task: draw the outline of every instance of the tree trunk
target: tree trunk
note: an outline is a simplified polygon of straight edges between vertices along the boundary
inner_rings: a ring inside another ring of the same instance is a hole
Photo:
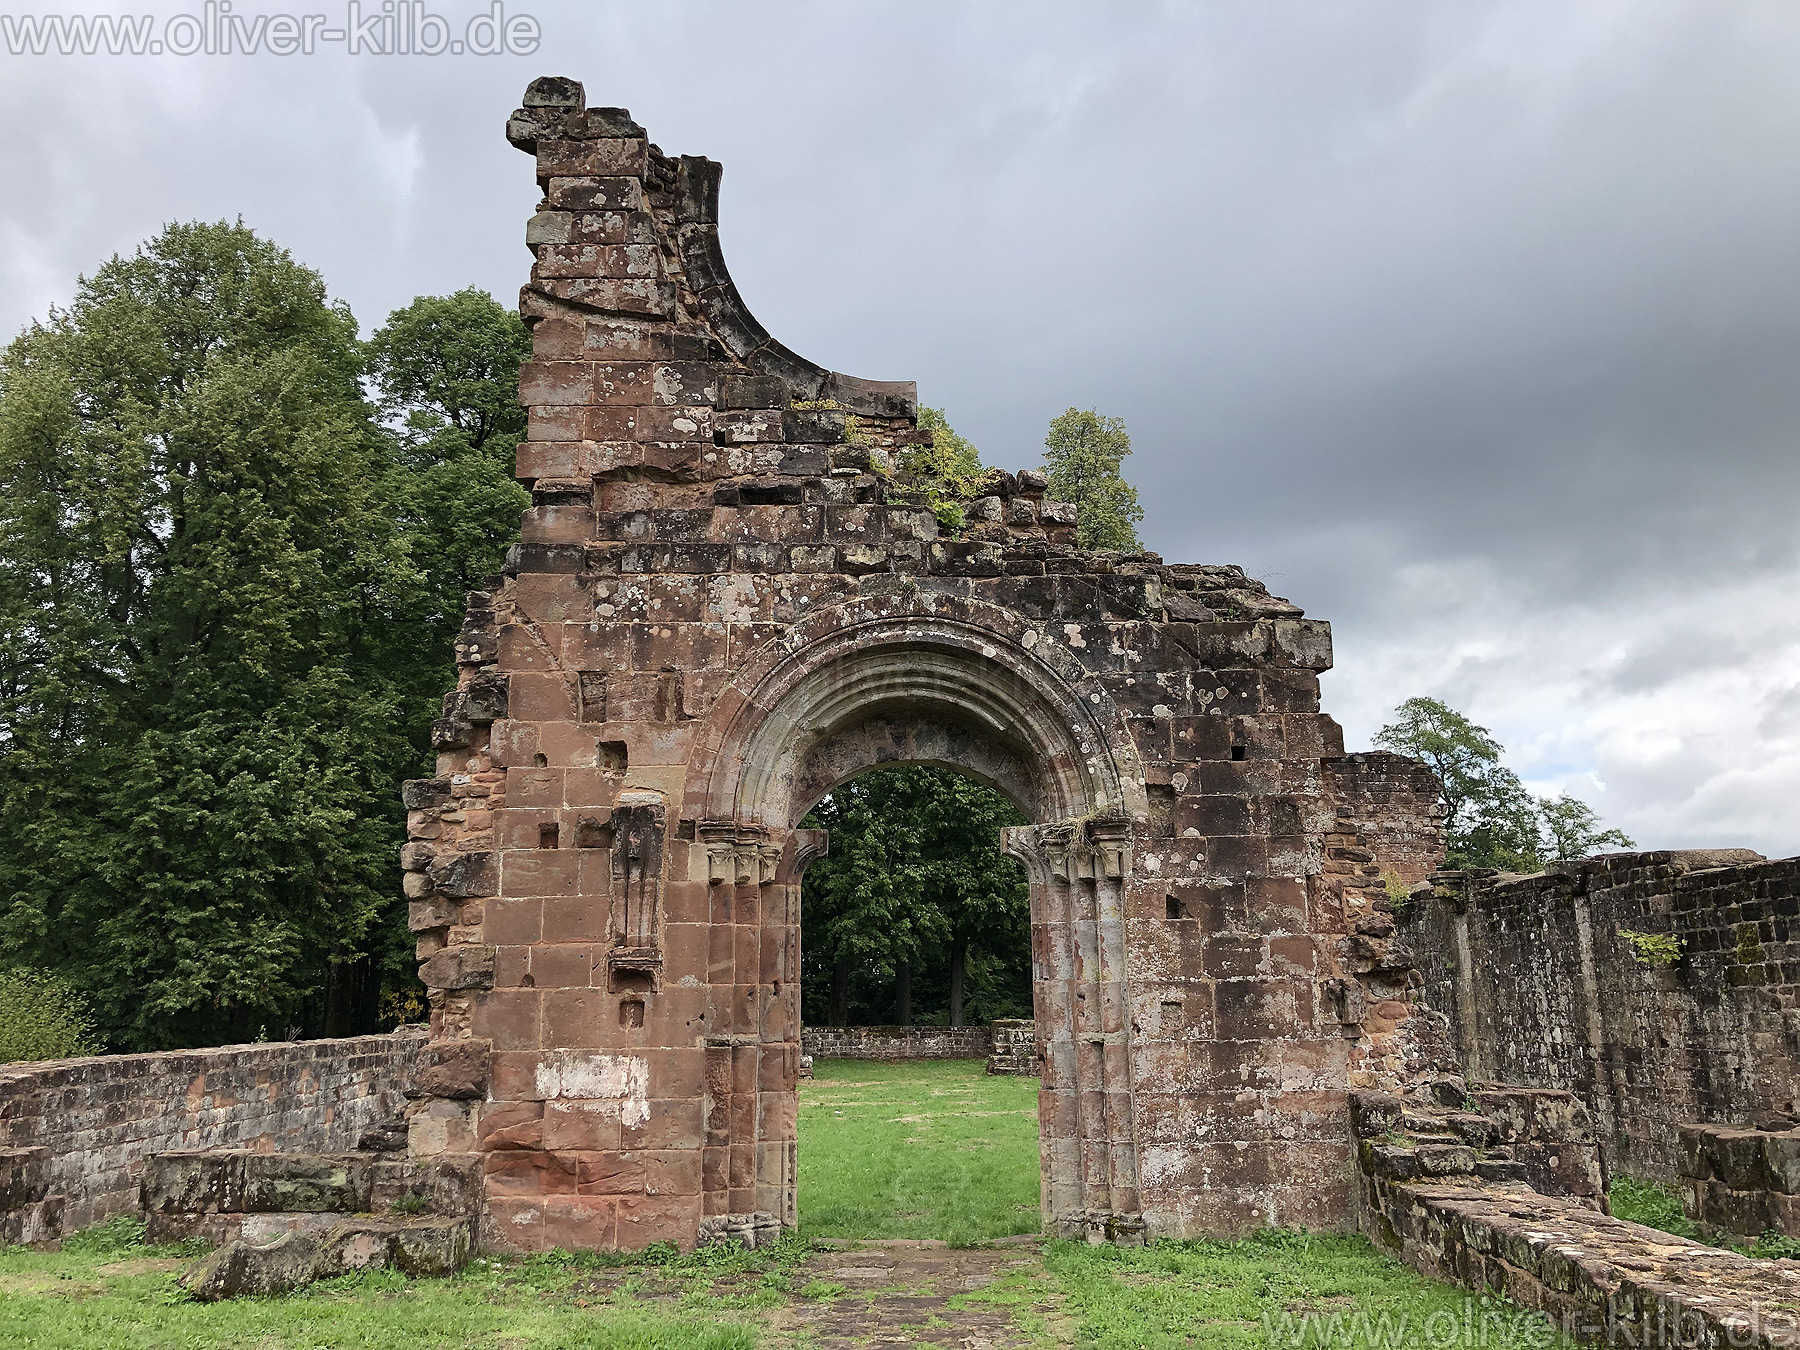
[[[953,941],[949,982],[949,1017],[951,1027],[962,1027],[964,1023],[963,1009],[967,951],[967,937],[959,933]]]
[[[848,1021],[848,985],[850,973],[850,963],[848,955],[840,955],[835,958],[832,969],[829,1013],[830,1025],[844,1027]]]
[[[911,1022],[911,969],[910,962],[902,961],[897,965],[895,990],[896,1020],[898,1025],[909,1026]]]

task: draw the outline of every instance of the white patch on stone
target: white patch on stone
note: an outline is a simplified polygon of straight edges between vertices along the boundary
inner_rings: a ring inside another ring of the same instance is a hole
[[[537,1065],[535,1078],[537,1092],[544,1100],[561,1099],[609,1100],[622,1102],[621,1120],[628,1126],[640,1125],[648,1119],[648,1063],[643,1057],[582,1050],[560,1050],[546,1053]]]

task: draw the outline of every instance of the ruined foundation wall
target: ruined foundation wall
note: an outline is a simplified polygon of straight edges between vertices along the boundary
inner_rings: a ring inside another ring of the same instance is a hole
[[[985,1058],[993,1053],[994,1039],[992,1028],[983,1025],[959,1027],[903,1026],[805,1027],[802,1034],[802,1053],[817,1058],[840,1058],[893,1061]]]
[[[1420,882],[1442,867],[1445,857],[1441,787],[1434,771],[1419,761],[1387,751],[1353,753],[1327,760],[1325,765],[1340,819],[1354,822],[1363,844],[1381,873],[1409,885]]]
[[[139,1178],[149,1156],[164,1151],[222,1148],[324,1152],[354,1149],[361,1134],[399,1113],[423,1063],[423,1027],[387,1035],[302,1042],[268,1043],[0,1066],[0,1236],[50,1238],[137,1207]]]
[[[1615,1171],[1674,1183],[1679,1173],[1679,1126],[1692,1121],[1777,1125],[1795,1116],[1800,1080],[1800,859],[1764,862],[1745,850],[1612,854],[1529,876],[1447,872],[1400,910],[1402,935],[1420,962],[1426,1002],[1451,1014],[1462,1065],[1472,1081],[1567,1089],[1588,1104]],[[1626,932],[1674,937],[1679,959],[1664,965],[1641,958]]]

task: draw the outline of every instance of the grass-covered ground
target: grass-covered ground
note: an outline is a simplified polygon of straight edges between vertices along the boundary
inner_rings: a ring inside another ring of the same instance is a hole
[[[802,1234],[758,1254],[723,1247],[685,1256],[669,1251],[624,1256],[555,1254],[523,1260],[481,1260],[453,1279],[412,1281],[386,1273],[327,1282],[287,1297],[202,1305],[186,1301],[173,1279],[192,1253],[143,1247],[129,1219],[69,1240],[58,1253],[0,1248],[0,1348],[143,1350],[337,1350],[352,1347],[468,1347],[497,1350],[815,1350],[876,1344],[1165,1350],[1211,1347],[1367,1348],[1552,1345],[1548,1325],[1514,1308],[1421,1278],[1359,1238],[1278,1232],[1237,1243],[1164,1243],[1138,1251],[1070,1244],[922,1252],[878,1247],[817,1251],[810,1238],[950,1237],[968,1243],[1037,1228],[1034,1081],[985,1078],[978,1063],[883,1065],[824,1063],[801,1097]]]
[[[958,1244],[1040,1231],[1040,1205],[1036,1078],[988,1076],[981,1060],[893,1063],[823,1060],[816,1063],[814,1081],[802,1084],[799,1113],[799,1213],[802,1236],[852,1238],[939,1238]]]

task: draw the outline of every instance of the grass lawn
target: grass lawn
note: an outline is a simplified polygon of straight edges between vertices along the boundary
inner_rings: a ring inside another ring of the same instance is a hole
[[[986,1075],[984,1060],[959,1060],[892,1063],[822,1059],[815,1064],[815,1078],[800,1087],[798,1163],[800,1233],[807,1237],[874,1238],[937,1238],[960,1244],[1040,1231],[1040,1201],[1036,1079]]]
[[[683,1257],[671,1249],[630,1255],[557,1253],[525,1259],[481,1259],[452,1279],[413,1281],[385,1272],[325,1282],[290,1296],[202,1305],[186,1301],[173,1278],[193,1253],[142,1246],[136,1224],[125,1218],[67,1240],[61,1252],[0,1248],[0,1347],[39,1350],[347,1350],[351,1347],[472,1347],[478,1350],[825,1350],[862,1344],[1152,1350],[1266,1346],[1276,1350],[1388,1350],[1399,1347],[1545,1347],[1556,1343],[1547,1324],[1506,1304],[1423,1279],[1359,1238],[1276,1232],[1238,1243],[1161,1243],[1140,1251],[1064,1243],[1008,1248],[814,1250],[809,1236],[863,1238],[947,1236],[967,1243],[1038,1228],[1034,1080],[986,1078],[978,1061],[888,1065],[825,1061],[801,1095],[801,1234],[760,1253],[717,1247]]]

